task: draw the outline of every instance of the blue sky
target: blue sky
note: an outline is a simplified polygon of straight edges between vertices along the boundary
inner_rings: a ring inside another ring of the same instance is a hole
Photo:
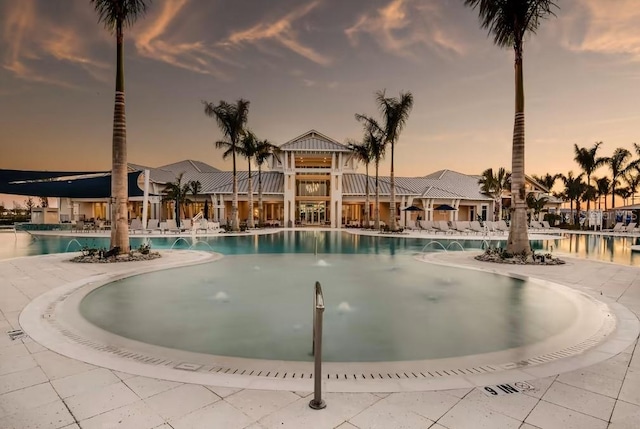
[[[396,174],[418,177],[443,168],[476,174],[489,167],[510,166],[513,119],[513,51],[496,48],[479,25],[476,12],[463,6],[463,0],[240,0],[236,1],[154,0],[146,16],[126,33],[126,88],[129,161],[156,166],[187,158],[200,160],[221,168],[230,168],[212,144],[222,136],[211,119],[204,115],[201,101],[250,99],[249,127],[260,137],[281,144],[313,128],[341,142],[362,135],[353,113],[376,114],[373,92],[385,88],[392,96],[405,89],[414,93],[415,105],[396,151]],[[88,0],[66,0],[63,4],[46,0],[0,0],[1,39],[0,98],[0,168],[33,169],[106,169],[110,168],[115,54],[115,40],[100,24]],[[632,148],[632,142],[640,142],[640,32],[636,29],[640,16],[637,0],[562,0],[556,17],[543,22],[537,34],[525,42],[525,67],[527,174],[579,170],[572,160],[574,142],[583,147],[603,140],[602,155],[610,155],[616,147]]]

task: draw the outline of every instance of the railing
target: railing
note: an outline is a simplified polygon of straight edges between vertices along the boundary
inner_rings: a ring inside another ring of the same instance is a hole
[[[321,379],[322,339],[322,335],[324,304],[324,300],[321,286],[319,282],[315,282],[315,286],[313,316],[313,336],[312,353],[314,357],[314,397],[309,404],[310,408],[318,410],[326,408],[326,403],[321,397]]]
[[[199,211],[192,219],[192,223],[194,224],[199,220],[203,218],[203,216],[204,216],[202,211]]]

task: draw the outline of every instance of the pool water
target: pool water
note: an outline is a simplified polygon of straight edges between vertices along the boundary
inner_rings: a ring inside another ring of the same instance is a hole
[[[301,361],[311,360],[312,303],[315,280],[322,282],[325,300],[323,357],[327,361],[350,362],[416,360],[441,358],[491,352],[519,347],[538,342],[565,330],[575,319],[577,309],[572,301],[550,288],[524,281],[488,273],[438,266],[418,261],[409,255],[350,253],[317,255],[280,253],[228,256],[216,262],[135,276],[98,288],[86,296],[81,303],[80,312],[87,320],[103,329],[128,338],[165,347],[224,356]]]
[[[424,251],[441,251],[441,247],[435,244],[426,246],[432,239],[378,236],[361,236],[344,232],[281,231],[274,234],[262,235],[233,236],[193,237],[178,238],[173,236],[158,236],[150,239],[152,249],[184,249],[213,250],[228,255],[267,253],[315,253],[315,237],[318,237],[318,253],[381,254],[387,255],[404,254],[412,254]],[[640,252],[631,252],[630,245],[640,244],[640,237],[622,237],[568,234],[566,238],[541,241],[531,241],[532,248],[536,250],[565,253],[580,257],[629,265],[640,266]],[[64,252],[76,252],[84,246],[98,248],[108,248],[109,238],[99,237],[32,236],[27,233],[0,232],[0,259]],[[479,249],[483,246],[480,240],[454,239],[466,249]],[[452,251],[460,250],[457,245],[450,245],[453,240],[438,237],[437,241]],[[131,246],[135,248],[148,241],[147,237],[131,237]],[[504,242],[497,242],[504,246]]]

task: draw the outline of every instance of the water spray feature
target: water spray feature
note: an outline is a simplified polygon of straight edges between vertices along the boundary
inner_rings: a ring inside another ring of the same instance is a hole
[[[178,242],[183,241],[188,245],[191,246],[189,242],[186,238],[182,237],[180,237],[176,239],[172,245],[171,244],[170,250],[173,250],[174,247]]]
[[[442,250],[446,252],[447,250],[443,244],[438,241],[435,241],[433,240],[424,245],[421,251],[421,253],[425,253],[425,249],[432,244],[436,244],[442,248]]]
[[[76,251],[80,251],[83,247],[81,243],[76,239],[71,239],[73,240],[70,240],[65,249],[65,253],[67,253],[69,250],[70,245],[74,243],[74,242],[77,243],[80,248]]]

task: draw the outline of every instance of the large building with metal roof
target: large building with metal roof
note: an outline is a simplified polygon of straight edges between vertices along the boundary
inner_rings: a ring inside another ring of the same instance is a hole
[[[248,193],[249,172],[237,171],[239,217],[242,222],[252,215],[258,220],[258,179],[262,186],[264,220],[269,223],[290,226],[320,225],[335,228],[362,223],[364,219],[367,183],[368,182],[371,219],[374,218],[375,177],[356,172],[359,163],[357,158],[348,147],[315,130],[311,130],[279,146],[267,163],[259,177],[257,171],[252,169],[254,212],[249,214]],[[422,177],[395,177],[396,206],[394,210],[390,208],[390,180],[386,175],[378,178],[381,221],[388,222],[393,211],[401,223],[413,220],[419,216],[425,220],[459,220],[492,219],[495,205],[494,200],[480,191],[479,176],[468,175],[449,170],[441,170]],[[222,171],[199,161],[186,160],[155,168],[130,163],[130,171],[149,172],[149,218],[163,219],[172,218],[175,212],[172,202],[162,201],[162,189],[181,175],[183,183],[197,180],[202,185],[198,195],[189,197],[192,202],[184,210],[183,217],[193,217],[207,207],[208,219],[224,223],[229,220],[231,209],[233,175],[231,171]],[[67,210],[70,218],[109,218],[109,199],[98,201],[90,199],[70,199],[61,205],[61,211]],[[142,216],[142,197],[133,195],[130,199],[130,218]],[[454,210],[436,210],[443,205],[451,206]],[[144,181],[142,173],[137,185],[142,188]],[[402,210],[413,205],[414,211]]]

